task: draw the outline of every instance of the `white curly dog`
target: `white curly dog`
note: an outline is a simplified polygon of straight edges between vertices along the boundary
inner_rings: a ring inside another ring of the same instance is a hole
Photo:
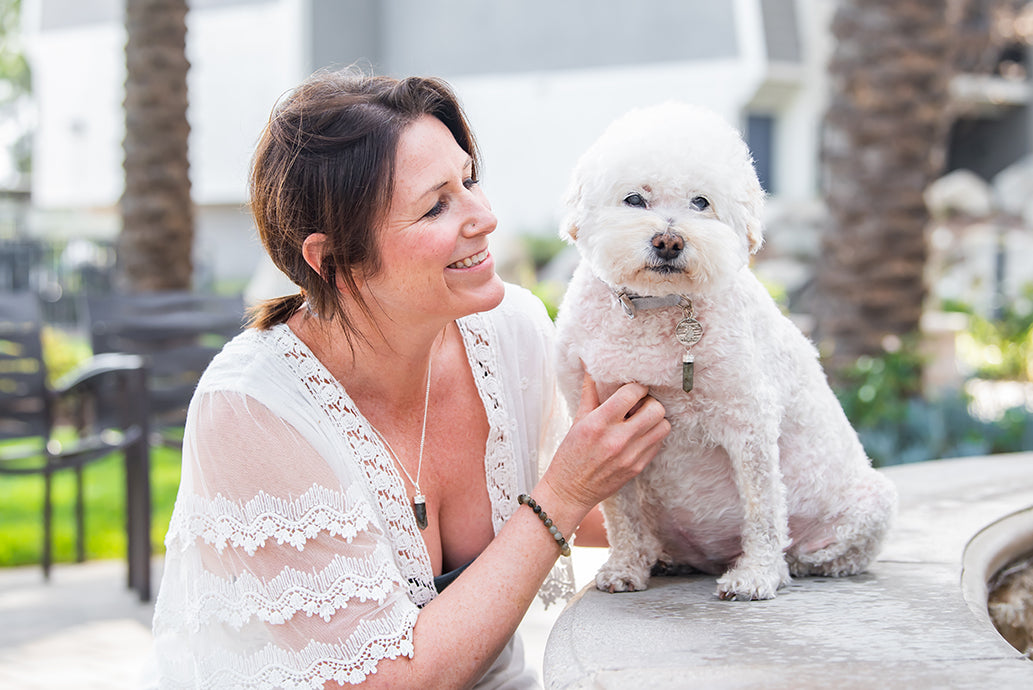
[[[645,590],[651,572],[692,570],[719,575],[716,594],[723,599],[769,599],[795,575],[843,576],[862,572],[876,556],[896,509],[896,489],[871,464],[826,380],[813,345],[780,310],[749,268],[749,258],[762,244],[761,215],[764,197],[747,148],[737,131],[715,114],[693,106],[674,103],[636,110],[615,121],[584,154],[575,167],[561,234],[576,246],[582,258],[565,295],[557,320],[560,382],[574,410],[579,400],[583,370],[592,376],[603,399],[625,382],[642,382],[664,405],[673,428],[659,454],[640,476],[602,504],[612,553],[595,578],[598,589],[613,592]]]

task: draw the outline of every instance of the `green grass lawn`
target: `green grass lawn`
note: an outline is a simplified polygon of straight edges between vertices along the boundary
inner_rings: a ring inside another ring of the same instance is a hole
[[[126,553],[125,516],[125,487],[122,455],[118,453],[86,466],[84,472],[86,559],[124,558]],[[0,567],[40,563],[43,534],[42,516],[43,494],[43,478],[37,475],[18,476],[0,475]],[[151,448],[152,527],[151,537],[154,553],[164,553],[164,537],[167,530],[180,477],[180,452],[173,448]],[[54,514],[53,527],[54,531],[53,550],[55,562],[73,562],[75,558],[75,529],[74,514],[75,490],[74,471],[66,470],[54,475],[53,486]]]

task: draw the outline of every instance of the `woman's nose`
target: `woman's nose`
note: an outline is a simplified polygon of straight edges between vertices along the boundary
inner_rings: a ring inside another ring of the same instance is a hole
[[[464,225],[464,234],[471,236],[493,232],[497,226],[497,218],[491,210],[491,206],[483,192],[478,189],[470,194],[469,215],[468,221]]]

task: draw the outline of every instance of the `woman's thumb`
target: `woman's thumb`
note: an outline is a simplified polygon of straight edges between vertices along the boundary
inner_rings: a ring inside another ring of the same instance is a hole
[[[589,413],[598,407],[600,403],[595,383],[591,376],[583,369],[583,378],[581,396],[578,410],[576,415],[578,419],[582,418]]]

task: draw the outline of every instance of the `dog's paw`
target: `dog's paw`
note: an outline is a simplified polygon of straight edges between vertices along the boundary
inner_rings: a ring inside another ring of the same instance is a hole
[[[771,599],[775,597],[778,589],[790,582],[788,567],[784,561],[780,561],[770,566],[737,565],[717,580],[717,596],[724,600],[737,600],[742,601]]]
[[[650,576],[665,576],[669,577],[691,575],[699,572],[690,565],[671,562],[663,560],[659,560],[651,566]]]
[[[638,568],[622,567],[613,566],[607,563],[597,572],[595,580],[596,586],[599,590],[611,593],[641,591],[648,588],[649,571]]]

